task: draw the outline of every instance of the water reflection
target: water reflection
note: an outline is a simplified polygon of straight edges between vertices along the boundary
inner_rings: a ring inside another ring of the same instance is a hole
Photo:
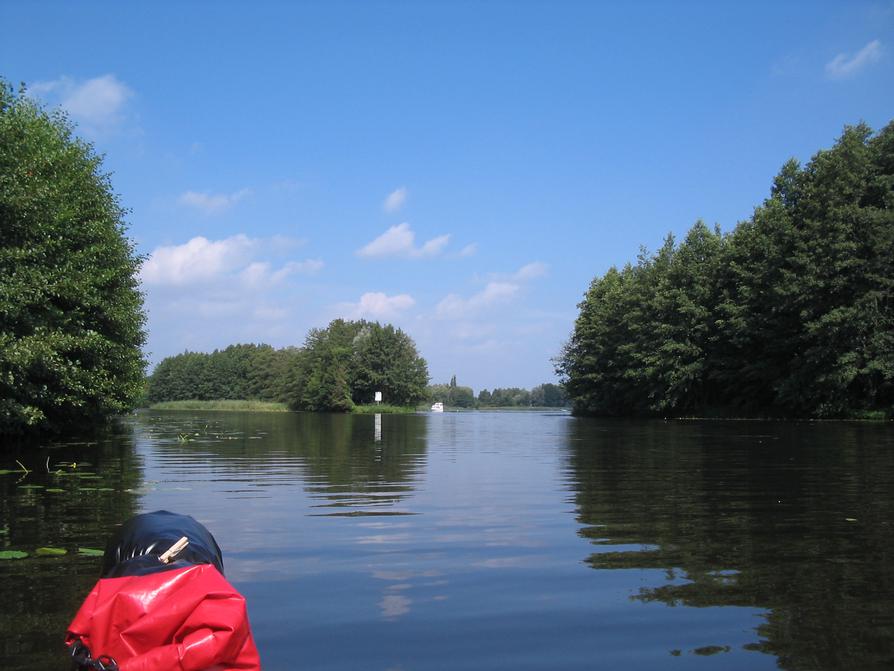
[[[273,496],[265,490],[278,484],[292,485],[299,479],[316,502],[317,514],[340,516],[391,515],[403,513],[395,507],[413,490],[413,484],[423,476],[425,458],[425,417],[393,417],[306,413],[222,413],[218,416],[177,412],[149,414],[143,421],[161,460],[160,464],[168,474],[180,463],[183,469],[194,469],[196,460],[202,459],[220,476],[233,484],[230,494],[240,494],[247,498]]]
[[[62,475],[38,469],[17,485],[19,474],[0,476],[0,546],[27,549],[49,545],[102,547],[111,527],[135,512],[164,508],[191,514],[208,526],[223,548],[227,576],[245,594],[266,669],[475,669],[511,667],[520,671],[616,669],[775,669],[887,668],[892,657],[892,508],[894,504],[894,450],[889,426],[737,423],[684,424],[602,422],[533,413],[475,413],[380,417],[306,414],[148,413],[133,420],[133,430],[99,445],[70,445],[27,455],[30,468],[50,457]],[[0,563],[0,589],[9,609],[0,615],[2,661],[12,670],[61,668],[50,651],[99,570],[97,559],[67,557]]]
[[[596,546],[586,562],[595,569],[660,569],[664,576],[641,588],[634,600],[695,607],[734,606],[766,609],[765,620],[755,628],[754,641],[745,648],[775,654],[782,669],[892,668],[894,664],[894,526],[894,491],[894,451],[888,426],[867,424],[712,424],[614,423],[583,420],[573,422],[568,444],[569,466],[583,535]],[[714,645],[670,653],[719,654],[731,650],[727,640]]]
[[[383,572],[424,558],[408,556],[415,531],[406,520],[416,513],[407,503],[426,474],[427,430],[424,416],[347,415],[304,413],[272,414],[242,413],[211,414],[154,413],[143,418],[154,466],[147,476],[158,488],[151,497],[172,506],[172,488],[186,485],[210,492],[213,506],[196,506],[195,495],[185,491],[182,502],[212,528],[233,563],[232,576],[243,583],[295,579],[296,575],[311,579],[344,574],[345,585],[354,581],[358,559],[363,557],[363,570],[379,590],[375,605],[385,622],[395,622],[412,611],[411,578],[394,581]],[[341,603],[345,606],[359,597],[345,595]],[[236,508],[237,500],[251,508]]]
[[[123,424],[110,434],[88,442],[47,445],[39,448],[3,453],[3,468],[21,460],[32,472],[24,476],[15,474],[0,475],[0,550],[24,550],[32,555],[27,559],[0,562],[0,597],[4,606],[0,611],[0,665],[5,669],[40,669],[67,668],[62,640],[68,622],[99,575],[97,559],[79,554],[79,548],[103,549],[110,529],[133,515],[138,507],[138,490],[142,476],[142,460],[135,454],[133,425]],[[66,549],[67,555],[59,557],[36,557],[34,549],[46,546]]]

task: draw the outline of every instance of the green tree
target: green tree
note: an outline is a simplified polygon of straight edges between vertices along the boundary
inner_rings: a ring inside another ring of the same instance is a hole
[[[865,124],[846,128],[833,148],[818,152],[804,168],[793,160],[786,163],[774,181],[770,197],[727,237],[698,222],[679,246],[669,236],[657,254],[640,253],[637,263],[595,278],[581,304],[575,327],[556,364],[578,413],[606,415],[678,413],[719,409],[726,412],[807,417],[839,417],[879,410],[892,414],[894,403],[894,123],[875,135]]]
[[[72,126],[62,113],[48,113],[0,80],[0,433],[20,433],[33,430],[60,430],[69,426],[98,420],[129,410],[141,394],[145,362],[140,349],[144,342],[144,315],[137,277],[140,261],[125,233],[124,212],[94,149],[73,135]]]
[[[301,361],[299,379],[289,389],[288,403],[295,409],[343,411],[350,410],[354,404],[372,402],[376,391],[382,391],[386,402],[401,405],[412,405],[424,398],[428,375],[426,362],[418,353],[412,339],[402,331],[390,325],[383,326],[376,322],[337,320],[332,321],[325,329],[313,329],[307,337]]]
[[[389,324],[384,326],[375,323],[363,323],[353,341],[353,354],[351,362],[351,383],[352,397],[355,403],[371,403],[376,391],[382,391],[385,402],[396,405],[411,406],[424,399],[428,378],[427,365],[424,359],[420,357],[412,340],[407,334]]]
[[[530,393],[531,405],[538,407],[564,407],[568,402],[567,394],[561,386],[551,383],[544,383],[533,388]]]

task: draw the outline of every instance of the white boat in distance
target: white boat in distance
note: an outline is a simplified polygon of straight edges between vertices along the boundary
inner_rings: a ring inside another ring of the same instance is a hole
[[[435,402],[431,407],[431,412],[439,413],[443,413],[444,411],[444,404],[441,402]]]

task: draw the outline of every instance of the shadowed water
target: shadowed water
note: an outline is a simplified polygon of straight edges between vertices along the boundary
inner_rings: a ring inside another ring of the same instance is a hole
[[[97,444],[54,445],[22,454],[3,454],[0,468],[14,469],[17,456],[34,472],[0,474],[0,549],[32,552],[28,559],[0,561],[0,661],[5,669],[67,669],[59,650],[65,627],[97,575],[99,558],[78,555],[78,548],[102,548],[113,527],[134,513],[162,508],[191,514],[209,527],[223,549],[227,576],[248,598],[252,624],[265,669],[357,670],[500,669],[881,669],[894,667],[894,430],[882,424],[608,422],[537,413],[478,413],[402,416],[166,412],[141,414]],[[34,557],[40,545],[66,548],[64,557]]]

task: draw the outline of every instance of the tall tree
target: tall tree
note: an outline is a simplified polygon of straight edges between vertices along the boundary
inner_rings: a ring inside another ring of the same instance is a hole
[[[74,136],[72,126],[62,113],[48,113],[0,80],[0,433],[19,433],[34,430],[57,430],[105,418],[130,409],[142,393],[144,362],[141,349],[145,339],[143,306],[137,278],[140,261],[125,233],[125,213],[93,147]]]

